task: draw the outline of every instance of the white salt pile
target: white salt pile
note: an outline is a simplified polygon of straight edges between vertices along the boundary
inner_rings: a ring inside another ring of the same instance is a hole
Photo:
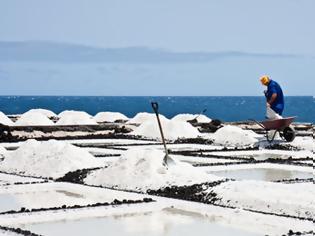
[[[37,108],[39,109],[32,109],[24,113],[24,114],[29,113],[33,114],[37,114],[39,113],[48,117],[49,118],[57,116],[55,113],[49,110],[45,109]]]
[[[126,123],[131,124],[140,124],[145,122],[146,121],[156,120],[156,115],[152,113],[141,112],[143,113],[139,113],[133,118],[131,119]],[[168,119],[164,116],[163,115],[159,115],[161,121],[165,121],[170,120]]]
[[[291,184],[275,183],[260,181],[230,181],[214,187],[214,188],[210,190],[218,194],[218,197],[224,205],[240,208],[251,209],[266,212],[291,215],[294,216],[310,218],[314,218],[315,214],[315,202],[314,198],[315,194],[315,188],[313,187],[313,183],[305,183]]]
[[[56,123],[58,125],[96,125],[97,123],[93,118],[92,116],[85,112],[81,111],[63,111],[58,115],[59,119]]]
[[[99,112],[94,116],[94,120],[97,122],[114,122],[118,120],[128,120],[130,119],[123,114],[118,112]]]
[[[181,121],[163,120],[161,122],[165,139],[171,140],[175,140],[179,138],[196,138],[200,136],[200,132],[194,127],[190,124],[186,122]],[[161,137],[159,127],[156,118],[154,118],[154,119],[146,121],[136,128],[135,127],[134,131],[130,133],[134,135],[139,135],[144,137],[156,139],[161,139]]]
[[[186,121],[197,119],[198,122],[201,123],[207,123],[211,122],[211,119],[204,115],[192,114],[179,114],[172,118],[173,121],[184,121],[188,122]]]
[[[6,125],[9,126],[14,125],[14,124],[4,113],[0,111],[0,124]]]
[[[16,126],[47,126],[54,125],[54,123],[46,116],[40,113],[32,113],[34,112],[28,113],[24,113],[15,123]]]
[[[74,146],[69,143],[53,140],[42,142],[34,140],[29,140],[24,143],[16,150],[10,153],[6,154],[4,160],[0,164],[0,170],[12,173],[16,173],[41,177],[51,177],[56,178],[64,176],[68,172],[80,169],[97,167],[103,164],[87,151]]]
[[[238,127],[234,126],[227,125],[227,126],[221,128],[215,132],[213,136],[214,138],[214,142],[217,144],[229,146],[248,146],[255,145],[258,141],[259,135],[252,131],[246,130],[244,130]]]
[[[159,150],[146,149],[133,149],[127,151],[118,161],[113,163],[106,168],[97,170],[92,172],[85,178],[84,182],[93,185],[111,187],[115,186],[116,188],[134,190],[145,192],[149,189],[158,189],[163,187],[175,185],[179,186],[214,181],[221,179],[221,178],[206,173],[188,164],[173,160],[173,162],[169,164],[167,168],[163,165],[164,152]]]

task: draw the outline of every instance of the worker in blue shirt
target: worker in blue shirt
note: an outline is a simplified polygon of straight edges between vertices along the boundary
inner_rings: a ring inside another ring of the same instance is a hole
[[[268,75],[267,77],[266,75],[260,78],[261,83],[265,86],[267,86],[267,91],[265,91],[265,97],[266,95],[267,104],[266,102],[267,107],[269,107],[279,115],[282,115],[284,108],[284,97],[283,92],[280,86],[277,82],[270,79]]]

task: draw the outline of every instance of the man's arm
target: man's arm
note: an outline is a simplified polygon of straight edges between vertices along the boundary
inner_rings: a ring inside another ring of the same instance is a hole
[[[271,106],[275,101],[277,97],[277,93],[273,93],[270,99],[269,100],[268,102],[267,100],[267,106]]]

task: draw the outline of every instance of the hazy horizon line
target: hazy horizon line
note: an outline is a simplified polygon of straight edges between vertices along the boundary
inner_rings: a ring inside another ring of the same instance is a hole
[[[120,47],[104,47],[87,44],[72,42],[53,40],[14,40],[10,41],[6,40],[1,40],[0,38],[0,43],[28,43],[41,44],[62,45],[69,46],[80,47],[88,49],[103,50],[112,50],[135,49],[143,49],[151,51],[179,54],[190,54],[188,53],[196,54],[200,53],[201,54],[242,54],[246,56],[279,57],[291,57],[295,58],[300,57],[309,57],[315,60],[315,55],[309,54],[295,54],[276,52],[268,52],[252,51],[230,50],[232,49],[217,51],[213,51],[203,50],[205,51],[197,50],[191,50],[183,51],[166,48],[155,47],[153,46],[139,45]],[[234,55],[237,56],[239,55]]]

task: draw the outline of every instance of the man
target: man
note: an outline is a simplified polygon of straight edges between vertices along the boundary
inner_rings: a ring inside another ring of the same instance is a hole
[[[268,115],[268,118],[281,118],[284,108],[284,98],[282,90],[279,84],[276,82],[272,80],[267,76],[265,75],[260,78],[261,83],[265,86],[267,86],[267,91],[265,91],[265,95],[267,100],[266,106],[267,104],[267,115],[268,113],[268,109],[272,108],[271,109],[279,116],[274,117],[270,117],[270,115]]]

